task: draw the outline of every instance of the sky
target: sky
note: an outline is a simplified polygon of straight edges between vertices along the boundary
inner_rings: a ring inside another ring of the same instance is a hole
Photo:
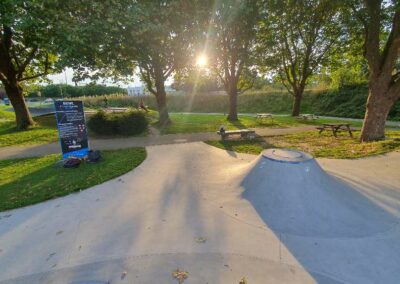
[[[55,84],[66,84],[75,85],[72,81],[73,75],[73,68],[67,68],[61,73],[49,75],[46,77],[51,80]],[[140,81],[139,77],[135,75],[132,82],[127,83],[125,82],[114,82],[110,80],[105,82],[102,80],[97,81],[98,84],[102,84],[123,87],[121,88],[132,87],[137,87],[145,85]],[[204,54],[200,54],[196,61],[197,66],[203,67],[207,65],[207,56]],[[165,82],[167,86],[172,84],[173,80],[173,76],[171,76]],[[91,82],[91,80],[86,80],[78,83],[79,85],[83,85]]]

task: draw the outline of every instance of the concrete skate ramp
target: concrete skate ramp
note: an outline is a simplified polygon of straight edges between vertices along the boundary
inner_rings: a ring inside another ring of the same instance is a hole
[[[251,165],[241,185],[244,187],[243,197],[249,200],[265,223],[276,232],[304,236],[335,238],[351,238],[368,236],[389,230],[397,222],[396,218],[381,208],[348,184],[326,173],[319,165],[313,157],[305,153],[287,150],[270,149],[264,151]]]

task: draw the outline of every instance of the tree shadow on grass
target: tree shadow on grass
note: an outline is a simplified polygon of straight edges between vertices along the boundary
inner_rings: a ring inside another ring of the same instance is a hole
[[[58,155],[54,155],[48,160],[39,161],[42,158],[30,158],[19,160],[9,160],[13,163],[5,166],[15,167],[15,163],[28,163],[33,160],[39,160],[38,164],[34,169],[7,183],[0,185],[0,211],[12,209],[38,203],[47,200],[67,195],[93,186],[119,176],[131,170],[136,167],[146,158],[145,149],[139,148],[119,152],[103,152],[104,160],[95,164],[83,163],[77,168],[63,168],[60,164],[56,164],[62,159]],[[12,168],[6,172],[6,174],[12,174]]]
[[[53,129],[57,127],[55,114],[46,114],[46,115],[35,117],[34,120],[37,124],[44,128],[49,128]]]
[[[14,121],[10,121],[2,122],[0,124],[0,135],[12,134],[17,133],[26,133],[34,131],[40,129],[38,130],[47,129],[56,129],[56,123],[54,118],[46,117],[42,117],[39,119],[40,118],[35,118],[36,125],[27,129],[23,130],[17,129],[17,128]]]
[[[13,122],[4,122],[0,123],[0,135],[3,135],[13,133],[19,132],[19,130],[15,127],[15,123]]]
[[[0,186],[0,209],[1,211],[13,209],[34,204],[66,195],[70,193],[78,191],[85,188],[85,184],[81,185],[74,184],[73,181],[80,169],[71,169],[57,168],[55,164],[50,164],[20,177]],[[67,183],[71,183],[69,186],[65,187]]]
[[[273,120],[269,119],[268,120],[264,119],[257,119],[257,118],[253,121],[249,122],[252,124],[247,126],[241,121],[244,121],[240,118],[236,121],[232,121],[226,120],[229,122],[233,125],[239,129],[253,128],[260,127],[277,127],[281,126],[280,124]]]
[[[235,121],[231,121],[227,119],[227,122],[231,123],[231,124],[239,129],[242,129],[247,128],[241,121],[240,119],[239,119]]]

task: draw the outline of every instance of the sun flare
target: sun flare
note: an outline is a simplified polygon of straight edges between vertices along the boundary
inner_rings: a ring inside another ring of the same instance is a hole
[[[196,60],[196,65],[202,67],[206,66],[207,64],[207,57],[204,55],[199,55]]]

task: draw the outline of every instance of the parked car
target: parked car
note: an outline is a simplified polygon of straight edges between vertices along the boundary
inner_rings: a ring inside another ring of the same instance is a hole
[[[10,105],[10,102],[8,98],[4,98],[3,100],[5,105]]]
[[[43,102],[48,103],[52,103],[55,101],[51,98],[48,98]]]

